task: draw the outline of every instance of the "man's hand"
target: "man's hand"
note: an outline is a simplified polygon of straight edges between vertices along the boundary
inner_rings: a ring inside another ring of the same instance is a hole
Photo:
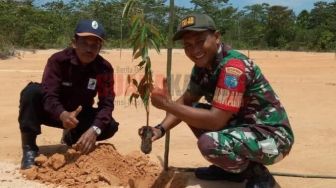
[[[81,112],[82,108],[82,106],[77,106],[79,107],[75,110],[71,112],[65,111],[63,111],[60,115],[60,120],[62,121],[63,125],[64,128],[67,129],[71,129],[76,127],[79,122],[76,117],[77,117],[77,115]]]
[[[82,134],[82,135],[73,147],[78,151],[80,151],[85,154],[86,154],[93,150],[94,149],[97,138],[97,137],[96,133],[92,127],[90,127],[86,132]]]
[[[152,142],[162,137],[164,135],[160,134],[162,133],[160,129],[152,127],[149,127],[152,129],[153,135],[151,141],[152,139]],[[146,126],[141,127],[139,130],[138,128],[138,133],[141,138],[143,135],[143,131]]]
[[[172,100],[168,90],[167,81],[165,77],[163,80],[163,87],[162,89],[157,87],[152,90],[151,93],[151,102],[155,107],[160,109],[164,109],[167,104],[172,102]]]

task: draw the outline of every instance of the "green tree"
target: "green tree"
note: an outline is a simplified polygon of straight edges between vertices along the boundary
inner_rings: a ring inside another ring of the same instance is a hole
[[[294,12],[286,7],[280,6],[271,6],[268,10],[268,18],[267,23],[266,34],[265,39],[269,47],[278,48],[285,48],[287,43],[293,40],[295,36],[294,31],[295,16]]]
[[[244,15],[241,20],[242,39],[249,44],[246,45],[250,48],[257,49],[264,48],[266,47],[265,40],[265,34],[267,22],[268,14],[269,4],[263,3],[265,4],[256,4],[249,6],[244,7],[243,14]]]
[[[317,50],[326,50],[335,49],[336,39],[336,1],[329,3],[320,1],[320,2],[315,2],[314,7],[311,11],[311,15],[309,23],[309,28],[311,31],[312,29],[315,34],[313,39],[312,40],[312,46],[315,46],[316,51]]]

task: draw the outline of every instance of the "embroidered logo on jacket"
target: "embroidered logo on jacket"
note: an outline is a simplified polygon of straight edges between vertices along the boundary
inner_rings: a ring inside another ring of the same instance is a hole
[[[64,82],[66,81],[62,82],[63,87],[64,86],[71,87],[72,85],[72,83],[70,82]]]
[[[95,90],[96,88],[97,80],[92,78],[90,78],[88,84],[87,88],[91,90]]]

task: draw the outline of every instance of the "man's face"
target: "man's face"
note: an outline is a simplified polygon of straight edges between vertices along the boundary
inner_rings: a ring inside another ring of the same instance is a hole
[[[79,59],[82,64],[87,64],[92,62],[97,56],[100,50],[102,45],[102,41],[98,37],[92,36],[85,36],[81,37],[79,36],[75,39],[73,40],[72,45],[75,50],[77,55]]]
[[[185,33],[182,38],[182,43],[184,46],[185,54],[194,62],[197,67],[210,68],[212,63],[216,56],[218,47],[220,43],[220,36],[218,32],[209,31],[199,32],[191,31],[186,33]]]

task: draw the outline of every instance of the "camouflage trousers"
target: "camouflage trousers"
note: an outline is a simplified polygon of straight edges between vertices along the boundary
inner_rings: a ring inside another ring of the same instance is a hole
[[[219,131],[211,132],[204,130],[196,129],[190,126],[193,132],[198,139],[198,148],[205,159],[229,172],[238,173],[246,169],[250,161],[261,163],[265,165],[273,164],[283,159],[289,152],[293,143],[293,138],[284,128],[280,127],[276,128],[273,132],[260,132],[252,126],[259,126],[257,125],[235,125],[234,127],[230,127]]]

